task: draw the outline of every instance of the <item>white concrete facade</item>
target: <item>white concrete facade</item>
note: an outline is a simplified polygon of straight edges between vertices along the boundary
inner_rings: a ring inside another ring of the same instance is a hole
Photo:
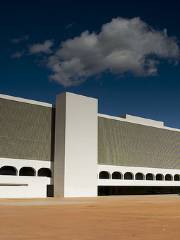
[[[157,121],[153,120],[140,117],[134,116],[127,114],[125,115],[125,119],[131,122],[132,123],[138,123],[136,124],[141,123],[143,125],[157,127],[162,127],[164,126],[164,122],[160,121]]]
[[[120,166],[106,165],[98,165],[97,175],[98,177],[98,186],[180,186],[180,181],[176,181],[174,180],[174,176],[176,175],[180,176],[180,170],[176,169],[167,169],[157,168],[137,167]],[[99,174],[103,171],[105,171],[109,173],[109,179],[99,179]],[[112,175],[115,171],[121,174],[121,179],[112,179]],[[128,179],[124,179],[124,175],[127,173],[131,173],[133,177],[133,179],[129,180]],[[140,173],[143,175],[143,180],[136,180],[136,174],[137,174]],[[146,180],[146,175],[148,174],[152,174],[153,176],[153,180]],[[156,180],[156,176],[157,174],[161,174],[162,176],[162,180]],[[165,180],[165,175],[169,175],[173,178],[170,180]]]
[[[43,198],[47,197],[47,187],[50,183],[50,179],[46,177],[42,178],[34,176],[0,176],[0,198]]]
[[[57,97],[56,110],[55,146],[54,175],[55,196],[74,197],[97,196],[97,178],[96,174],[97,164],[97,125],[98,121],[97,116],[97,100],[92,98],[85,97],[70,93],[66,93]]]
[[[179,132],[179,129],[166,127],[163,122],[143,118],[129,115],[122,117],[116,117],[102,114],[98,114],[98,100],[93,98],[83,96],[71,93],[64,93],[57,96],[56,102],[55,121],[55,130],[54,161],[6,158],[0,157],[0,170],[4,167],[14,167],[15,175],[0,175],[0,198],[16,198],[47,197],[47,188],[50,184],[54,186],[54,196],[71,197],[93,197],[97,196],[98,186],[164,186],[180,187],[180,169],[147,168],[147,167],[103,165],[98,164],[98,117],[101,117],[126,122],[144,125]],[[51,104],[25,99],[0,94],[0,98],[19,102],[23,102],[52,108]],[[34,176],[22,176],[20,173],[23,167],[33,169]],[[45,169],[51,171],[51,176],[42,176],[38,174],[41,169]],[[100,172],[108,172],[109,178],[100,178]],[[112,177],[114,172],[120,173],[121,177],[119,180]],[[126,173],[132,173],[132,179],[127,179],[124,177]],[[139,172],[144,178],[137,181],[136,176]],[[154,178],[151,180],[146,179],[147,174],[151,174]],[[162,180],[155,179],[158,174],[162,175]],[[172,179],[166,180],[166,175]]]
[[[13,166],[17,169],[18,173],[19,171],[22,167],[31,167],[35,170],[36,176],[38,171],[41,168],[47,168],[51,170],[53,174],[53,162],[49,161],[32,160],[26,159],[18,159],[4,158],[0,158],[0,168],[4,166]]]
[[[52,178],[46,177],[42,177],[38,176],[38,171],[43,168],[49,169],[53,171],[52,162],[47,161],[31,160],[14,159],[4,158],[0,158],[0,168],[10,166],[10,167],[14,167],[17,171],[15,176],[11,175],[0,175],[0,198],[29,198],[33,197],[38,198],[43,198],[47,197],[47,185],[49,185],[53,184],[52,180],[54,179]],[[19,176],[19,171],[25,167],[26,167],[34,169],[34,176]]]

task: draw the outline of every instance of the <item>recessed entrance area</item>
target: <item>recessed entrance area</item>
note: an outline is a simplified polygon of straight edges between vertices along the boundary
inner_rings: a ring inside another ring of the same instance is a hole
[[[137,186],[98,186],[98,196],[117,195],[136,195],[155,194],[179,194],[180,192],[180,187],[168,187],[164,186],[156,187],[149,186],[151,187]]]

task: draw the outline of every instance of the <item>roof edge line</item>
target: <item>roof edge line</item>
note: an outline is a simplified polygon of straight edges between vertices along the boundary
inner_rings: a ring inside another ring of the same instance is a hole
[[[108,119],[115,120],[123,122],[126,122],[134,124],[141,125],[149,127],[152,127],[160,129],[173,131],[180,132],[180,129],[170,127],[164,126],[166,125],[160,126],[155,126],[154,124],[154,126],[143,123],[140,123],[134,122],[129,119],[127,119],[115,116],[104,114],[102,114],[98,113],[98,117],[106,118]]]
[[[26,103],[30,104],[43,106],[46,107],[50,107],[51,109],[52,105],[52,104],[44,102],[34,100],[22,98],[21,97],[17,97],[4,94],[0,94],[0,98],[3,99],[14,101],[19,102]]]

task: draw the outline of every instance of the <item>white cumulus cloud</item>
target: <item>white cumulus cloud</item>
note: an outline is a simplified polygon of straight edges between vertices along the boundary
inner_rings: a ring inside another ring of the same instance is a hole
[[[103,25],[99,33],[84,31],[81,35],[63,42],[60,46],[48,59],[47,65],[52,71],[50,78],[65,86],[70,86],[77,85],[85,81],[88,77],[99,74],[106,71],[121,75],[127,72],[130,72],[138,76],[144,76],[155,75],[157,71],[159,59],[172,59],[176,61],[179,59],[180,51],[179,47],[175,38],[168,37],[167,30],[159,31],[153,29],[139,18],[126,19],[122,18],[115,18],[110,22]],[[29,49],[32,54],[41,52],[46,53],[50,53],[53,44],[49,39],[42,44],[38,44],[34,45]]]
[[[42,53],[49,54],[53,51],[51,49],[53,45],[53,41],[51,40],[47,40],[42,43],[38,43],[34,44],[29,47],[29,53],[32,54],[37,54]]]

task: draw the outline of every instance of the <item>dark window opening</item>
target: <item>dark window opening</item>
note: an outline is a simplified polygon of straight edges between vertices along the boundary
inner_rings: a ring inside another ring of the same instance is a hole
[[[175,176],[174,174],[174,181],[180,181],[180,175],[176,174]]]
[[[38,170],[38,176],[45,177],[51,177],[51,170],[47,168],[42,168]]]
[[[133,180],[133,174],[130,172],[126,172],[124,175],[124,179],[129,180]]]
[[[156,176],[156,180],[162,181],[163,179],[163,175],[161,174],[157,174]]]
[[[54,185],[47,185],[47,197],[54,197]]]
[[[146,180],[154,180],[154,175],[150,173],[146,174]]]
[[[165,180],[168,181],[172,181],[172,176],[170,174],[166,174],[165,176]]]
[[[35,170],[33,168],[29,167],[22,167],[19,172],[19,176],[35,176]]]
[[[0,168],[0,175],[17,175],[17,169],[15,167],[11,166],[4,166]]]
[[[120,172],[113,172],[112,175],[112,179],[122,179],[122,176]]]
[[[135,175],[135,179],[138,180],[144,180],[144,175],[142,173],[138,173]]]
[[[110,179],[110,175],[107,171],[103,171],[99,173],[99,179]]]

